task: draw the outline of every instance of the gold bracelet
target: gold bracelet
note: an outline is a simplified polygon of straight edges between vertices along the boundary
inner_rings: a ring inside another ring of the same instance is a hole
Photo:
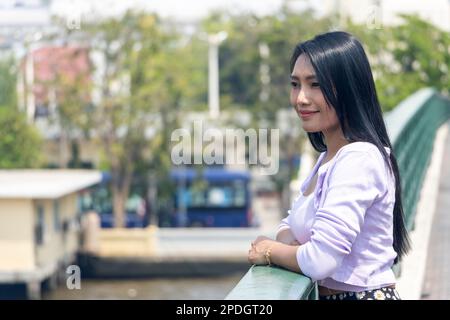
[[[270,259],[271,251],[272,247],[270,247],[265,251],[264,255],[267,262],[267,265],[271,266],[272,264]]]

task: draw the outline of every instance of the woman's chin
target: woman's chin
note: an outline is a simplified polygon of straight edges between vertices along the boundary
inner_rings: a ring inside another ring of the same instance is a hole
[[[313,133],[321,131],[316,128],[314,128],[310,126],[302,126],[303,130],[307,133]]]

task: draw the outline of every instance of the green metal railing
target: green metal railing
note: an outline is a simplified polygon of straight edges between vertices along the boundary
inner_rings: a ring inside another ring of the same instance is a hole
[[[394,150],[398,162],[402,185],[402,197],[405,216],[408,230],[412,230],[414,226],[416,208],[425,173],[432,155],[432,151],[436,133],[438,129],[450,116],[450,100],[437,93],[434,89],[426,88],[420,90],[406,99],[393,110],[385,116],[385,120],[387,128]]]
[[[317,286],[309,278],[294,272],[281,268],[275,266],[271,267],[265,266],[252,266],[250,269],[225,299],[228,300],[316,300],[318,297]]]
[[[388,132],[398,163],[401,179],[403,204],[408,231],[413,229],[416,209],[424,176],[432,154],[433,145],[436,133],[439,127],[450,118],[450,100],[442,96],[433,89],[427,88],[418,91],[403,101],[394,109],[384,117]],[[307,277],[278,267],[260,266],[252,266],[250,269],[225,299],[230,300],[244,300],[248,299],[255,300],[267,299],[274,300],[311,300],[318,299],[317,284]],[[397,275],[400,271],[400,265],[395,265],[393,269]]]

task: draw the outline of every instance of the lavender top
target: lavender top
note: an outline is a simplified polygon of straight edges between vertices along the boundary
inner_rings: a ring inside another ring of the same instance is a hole
[[[302,184],[300,194],[294,201],[287,217],[281,221],[278,232],[288,227],[301,244],[296,253],[298,263],[303,273],[322,286],[337,290],[357,291],[370,290],[395,283],[395,277],[391,268],[397,255],[393,247],[393,211],[395,200],[395,180],[377,147],[369,142],[356,142],[343,146],[330,161],[321,165],[326,153],[322,153],[309,176]],[[306,197],[303,194],[317,171],[317,182],[313,193]],[[385,148],[389,155],[391,149]]]

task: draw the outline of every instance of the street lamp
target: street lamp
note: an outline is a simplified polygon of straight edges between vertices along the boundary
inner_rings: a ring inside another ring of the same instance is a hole
[[[211,119],[217,119],[220,113],[219,98],[219,71],[218,52],[218,48],[221,43],[226,39],[228,35],[226,31],[222,31],[215,34],[209,34],[207,38],[209,45],[209,70],[208,74],[209,82],[208,96],[208,100],[210,115]]]

